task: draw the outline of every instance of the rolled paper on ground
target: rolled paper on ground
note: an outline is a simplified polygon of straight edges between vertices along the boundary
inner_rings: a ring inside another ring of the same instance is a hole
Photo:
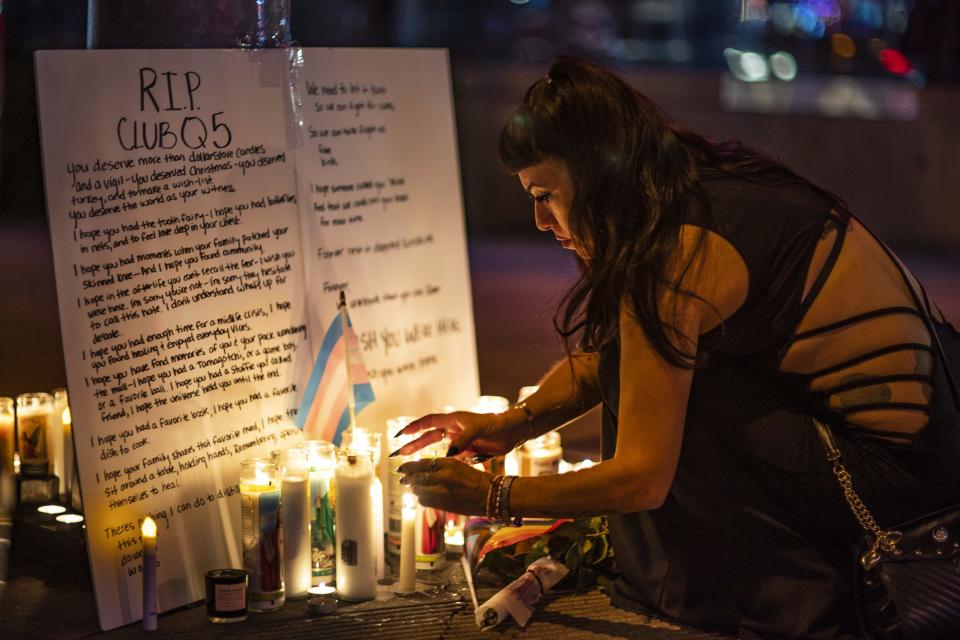
[[[565,576],[569,570],[566,566],[550,557],[543,557],[531,563],[525,573],[489,599],[475,611],[475,621],[482,630],[488,630],[495,627],[509,615],[522,627],[527,624],[534,610],[534,606],[544,593],[551,588]]]

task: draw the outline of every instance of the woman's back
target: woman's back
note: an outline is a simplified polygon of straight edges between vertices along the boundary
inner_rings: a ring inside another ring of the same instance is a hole
[[[723,322],[701,336],[701,347],[711,352],[709,361],[695,373],[676,474],[667,501],[658,510],[608,517],[624,578],[613,592],[616,605],[660,612],[704,627],[718,627],[748,637],[839,638],[858,635],[850,589],[852,550],[860,532],[833,477],[809,415],[820,414],[839,426],[837,440],[860,494],[882,525],[889,526],[960,500],[960,483],[954,470],[960,452],[957,413],[940,363],[930,357],[930,338],[895,264],[865,229],[822,196],[800,186],[773,187],[722,178],[706,183],[718,222],[709,230],[726,241],[705,243],[731,253],[719,265],[744,264],[749,285],[744,303]],[[615,454],[619,405],[619,349],[613,344],[602,352],[599,371],[604,400],[604,457]],[[960,351],[960,337],[944,324],[937,328],[952,358]],[[727,269],[720,276],[735,280],[739,269]]]
[[[708,181],[708,191],[716,204],[717,226],[711,230],[725,239],[745,264],[750,290],[745,303],[719,328],[707,333],[703,341],[707,348],[716,347],[716,354],[744,358],[758,369],[776,375],[796,399],[806,395],[811,408],[830,413],[834,421],[889,441],[907,445],[928,422],[932,372],[930,338],[901,272],[888,253],[862,224],[830,206],[822,197],[798,186],[772,188],[736,180]]]

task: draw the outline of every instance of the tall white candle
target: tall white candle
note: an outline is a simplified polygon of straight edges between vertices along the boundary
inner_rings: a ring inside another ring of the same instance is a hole
[[[15,449],[14,434],[14,403],[12,398],[0,397],[0,512],[10,511],[14,508],[16,501],[16,493],[14,477],[14,453]]]
[[[400,546],[401,558],[398,592],[407,593],[414,591],[416,587],[416,561],[415,530],[417,510],[414,496],[406,491],[403,496],[401,541]]]
[[[63,494],[65,502],[69,502],[71,498],[73,491],[74,480],[76,472],[75,467],[75,453],[72,432],[72,416],[69,404],[63,408],[61,415],[61,421],[63,428],[63,442],[64,446],[63,455],[64,460],[63,469],[63,476],[61,484],[61,493]]]
[[[53,390],[53,411],[52,418],[47,425],[46,439],[48,447],[48,455],[50,462],[50,473],[56,475],[59,481],[58,495],[65,495],[66,482],[65,453],[63,414],[68,405],[67,390],[63,388]]]
[[[156,570],[157,548],[157,527],[152,518],[147,516],[141,526],[142,542],[142,617],[143,630],[152,631],[157,629],[157,597]]]
[[[346,600],[370,600],[376,597],[376,572],[377,560],[374,542],[374,508],[371,490],[374,476],[373,458],[371,452],[339,451],[335,478],[336,502],[335,514],[337,549],[336,581],[338,596]]]
[[[307,458],[304,450],[297,448],[275,451],[273,456],[277,463],[281,478],[281,507],[282,539],[285,595],[289,598],[306,597],[311,586],[311,555],[309,505],[309,491]]]

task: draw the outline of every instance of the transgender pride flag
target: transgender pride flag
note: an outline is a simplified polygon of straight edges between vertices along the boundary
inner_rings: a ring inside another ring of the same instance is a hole
[[[347,319],[347,339],[344,340],[342,314],[337,313],[325,335],[317,358],[306,386],[295,424],[312,438],[327,440],[339,446],[342,432],[349,427],[348,384],[345,362],[348,350],[356,413],[375,400],[368,374],[361,357],[359,342],[345,309],[342,313]]]

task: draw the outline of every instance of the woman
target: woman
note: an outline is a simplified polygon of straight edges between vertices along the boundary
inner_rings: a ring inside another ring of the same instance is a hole
[[[958,413],[925,324],[891,255],[848,211],[840,199],[757,152],[732,143],[712,143],[667,119],[650,101],[613,74],[583,61],[562,57],[529,90],[502,130],[500,156],[533,200],[536,225],[578,255],[582,271],[556,320],[560,334],[579,345],[545,377],[538,392],[503,415],[483,416],[463,412],[422,417],[401,432],[422,435],[398,451],[406,455],[445,436],[451,439],[450,459],[405,463],[400,471],[424,504],[457,512],[507,517],[608,515],[621,578],[615,585],[614,604],[748,637],[829,638],[856,637],[858,628],[851,594],[853,548],[861,533],[832,475],[811,416],[830,423],[859,492],[880,523],[891,525],[954,503],[960,498]],[[562,425],[601,402],[603,406],[603,462],[589,469],[550,478],[496,479],[461,462],[479,454],[503,454],[524,440]],[[933,308],[939,333],[956,363],[960,338]]]

